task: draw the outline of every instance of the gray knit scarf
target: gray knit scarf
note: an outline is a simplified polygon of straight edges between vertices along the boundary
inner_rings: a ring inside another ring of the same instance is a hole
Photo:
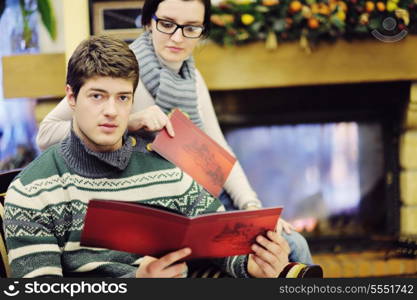
[[[161,64],[156,55],[152,43],[150,32],[145,32],[129,46],[135,54],[139,63],[140,77],[146,88],[155,99],[155,104],[159,106],[165,113],[169,113],[174,108],[178,108],[187,113],[194,124],[203,129],[203,125],[198,111],[196,85],[194,60],[191,56],[183,62],[179,74],[173,71]]]

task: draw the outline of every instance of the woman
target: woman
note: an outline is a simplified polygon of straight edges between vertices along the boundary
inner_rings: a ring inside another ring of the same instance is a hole
[[[211,8],[210,0],[146,0],[142,12],[142,24],[147,31],[130,45],[138,60],[140,72],[140,80],[135,96],[133,111],[129,120],[129,131],[135,131],[143,129],[150,131],[157,131],[165,127],[171,136],[176,135],[166,114],[173,108],[178,107],[187,113],[192,121],[220,144],[231,151],[220,129],[213,107],[207,87],[200,73],[196,70],[192,56],[192,52],[199,41],[209,33]],[[67,101],[63,100],[46,117],[41,123],[37,140],[39,146],[42,150],[63,139],[69,133],[72,113]],[[233,200],[233,204],[240,209],[256,209],[261,207],[261,203],[249,183],[239,163],[236,163],[224,187],[225,190]],[[290,231],[294,230],[290,224],[284,221],[280,221],[278,227],[280,233],[283,229],[292,251],[291,260],[307,263],[311,263],[311,256],[305,241],[298,233]]]

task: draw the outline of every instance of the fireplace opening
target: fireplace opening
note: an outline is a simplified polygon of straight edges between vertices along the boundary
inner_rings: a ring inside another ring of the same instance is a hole
[[[212,92],[213,101],[225,136],[241,164],[251,184],[266,207],[284,205],[283,217],[294,225],[308,240],[313,251],[344,251],[386,247],[393,247],[396,243],[399,233],[400,203],[398,178],[399,174],[398,142],[404,110],[409,98],[409,82],[389,82],[382,83],[354,84]]]
[[[387,229],[386,212],[387,208],[384,199],[384,158],[381,125],[373,122],[342,122],[336,123],[258,126],[230,130],[226,133],[226,138],[239,160],[253,187],[257,192],[265,207],[284,205],[283,217],[307,237],[366,237],[370,234],[383,234]],[[368,203],[376,200],[379,203]]]

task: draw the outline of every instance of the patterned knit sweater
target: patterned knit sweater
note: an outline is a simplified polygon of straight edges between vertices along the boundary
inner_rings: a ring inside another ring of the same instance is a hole
[[[4,226],[9,258],[13,277],[71,276],[80,277],[131,277],[140,263],[140,256],[128,253],[97,248],[80,247],[80,237],[89,200],[93,198],[118,200],[161,205],[177,210],[190,216],[224,210],[220,202],[209,194],[188,175],[155,153],[146,151],[145,141],[137,137],[125,136],[124,146],[115,152],[96,153],[86,148],[73,132],[69,137],[59,144],[52,146],[20,173],[8,189],[5,204],[5,217]],[[248,277],[246,270],[248,256],[236,256],[213,261],[232,277]]]

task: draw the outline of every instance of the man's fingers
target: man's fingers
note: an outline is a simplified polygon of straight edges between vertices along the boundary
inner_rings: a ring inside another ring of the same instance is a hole
[[[295,227],[291,224],[280,218],[277,223],[276,225],[276,229],[275,229],[278,234],[281,234],[284,229],[284,233],[291,234],[294,229],[295,231]]]
[[[253,246],[252,244],[252,249],[255,253],[255,255],[267,262],[272,266],[276,264],[277,264],[278,261],[277,254],[269,251],[258,245],[254,244]]]
[[[284,251],[288,256],[291,251],[290,247],[286,239],[282,236],[275,235],[277,236],[273,237],[275,243],[278,243],[283,251]],[[271,238],[269,234],[266,235]]]
[[[153,261],[158,260],[154,257],[148,256],[146,256],[141,260],[141,264],[148,264],[152,262]]]
[[[159,277],[162,278],[176,278],[185,277],[187,273],[188,269],[186,263],[178,263],[169,266],[161,271]]]
[[[169,135],[169,136],[174,137],[175,135],[175,133],[171,122],[168,118],[166,125],[165,126]]]
[[[263,247],[261,247],[256,245],[256,244],[252,246],[262,248],[257,251],[261,256],[262,253],[263,258],[268,260],[269,261],[273,261],[275,260],[275,256],[282,251],[278,244],[272,242],[263,236],[259,236],[255,239],[257,243]]]
[[[290,248],[287,242],[284,237],[283,237],[276,232],[270,231],[268,231],[266,235],[269,239],[280,247],[282,252],[283,251],[287,253],[287,255],[290,251]]]
[[[289,229],[286,223],[285,222],[281,222],[281,227],[282,231],[283,231],[288,234],[292,233],[288,231],[290,230]]]
[[[283,237],[276,232],[271,231],[267,231],[266,236],[272,241],[278,244],[282,244],[285,240]]]
[[[284,230],[287,234],[291,234],[292,231],[295,230],[294,226],[291,224],[283,220],[282,221],[282,226]]]
[[[181,259],[186,257],[187,256],[191,253],[191,249],[189,248],[184,248],[170,253],[160,258],[156,263],[159,270],[162,270]]]
[[[276,276],[276,272],[274,269],[268,262],[264,260],[260,257],[256,255],[253,255],[253,259],[257,265],[258,265],[261,270],[266,276],[267,277],[278,277]]]
[[[285,239],[276,232],[268,231],[265,237],[261,235],[257,237],[256,241],[266,249],[269,251],[273,253],[284,253],[288,254],[289,248],[288,244]]]
[[[281,235],[282,231],[282,224],[279,220],[278,222],[275,229],[278,234]]]
[[[267,233],[267,236],[280,246],[283,252],[284,251],[287,255],[289,254],[291,250],[289,245],[287,241],[286,241],[284,237],[280,236],[277,235],[272,232],[268,232],[270,233]]]

